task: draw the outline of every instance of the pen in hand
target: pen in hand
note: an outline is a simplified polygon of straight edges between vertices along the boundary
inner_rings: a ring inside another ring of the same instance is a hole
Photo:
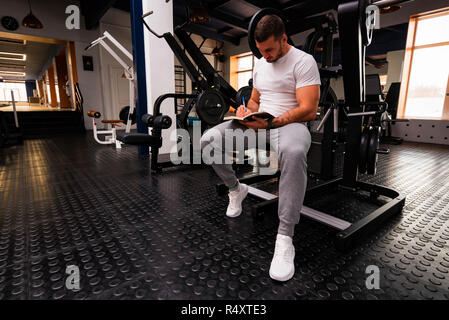
[[[247,110],[245,102],[245,98],[243,97],[242,96],[242,100],[244,108],[244,109],[245,114]]]

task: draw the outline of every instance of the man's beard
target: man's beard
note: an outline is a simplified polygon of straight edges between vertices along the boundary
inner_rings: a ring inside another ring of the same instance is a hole
[[[280,46],[280,49],[278,54],[273,60],[269,61],[266,62],[271,63],[272,63],[276,62],[280,57],[281,59],[282,53],[282,46]]]

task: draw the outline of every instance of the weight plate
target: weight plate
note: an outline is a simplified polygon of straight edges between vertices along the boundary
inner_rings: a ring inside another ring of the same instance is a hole
[[[325,33],[324,34],[324,30],[320,29],[317,31],[315,31],[308,35],[308,36],[303,47],[303,51],[312,55],[313,57],[315,54],[315,48],[318,41]]]
[[[360,174],[361,173],[365,173],[367,169],[367,153],[369,142],[371,127],[365,127],[361,136],[359,151],[358,166]]]
[[[243,105],[243,102],[242,97],[244,97],[245,101],[246,105],[247,104],[251,96],[253,88],[249,86],[245,86],[241,88],[240,88],[237,93],[235,98],[238,105]]]
[[[273,8],[263,8],[253,15],[249,24],[248,31],[248,38],[249,46],[255,57],[259,59],[263,57],[256,45],[256,40],[255,42],[254,34],[256,27],[258,23],[264,16],[273,14],[279,16],[283,21],[287,33],[287,25],[286,20],[283,15],[281,11]],[[294,44],[288,36],[288,43],[292,45]]]
[[[381,134],[381,127],[379,126],[375,126],[370,132],[369,139],[367,155],[367,173],[373,175],[376,173],[376,165],[378,156],[377,151],[379,145],[379,141]]]
[[[196,111],[201,121],[202,121],[209,125],[215,125],[223,121],[224,116],[227,111],[226,104],[225,100],[219,92],[213,89],[209,89],[202,92],[199,96],[196,105]]]
[[[129,106],[124,106],[120,111],[119,115],[119,119],[124,121],[125,125],[128,119],[128,115],[130,108]],[[136,123],[136,116],[135,111],[131,116],[131,123],[134,124]]]

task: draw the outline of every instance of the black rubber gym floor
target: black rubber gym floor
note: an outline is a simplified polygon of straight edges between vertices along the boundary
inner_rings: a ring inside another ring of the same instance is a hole
[[[380,155],[377,176],[361,176],[361,180],[388,186],[408,196],[403,213],[392,218],[348,253],[338,252],[333,246],[334,230],[303,218],[297,227],[294,239],[296,275],[287,283],[278,283],[269,278],[268,271],[273,253],[278,221],[275,213],[258,220],[252,218],[249,206],[257,201],[249,198],[244,203],[244,213],[234,220],[225,216],[227,197],[217,196],[215,188],[218,179],[210,168],[186,167],[166,170],[161,175],[150,175],[148,159],[139,159],[135,148],[127,145],[121,150],[96,144],[90,134],[27,141],[22,145],[0,150],[0,299],[449,299],[449,149],[445,146],[405,143],[399,146],[391,146],[391,155]],[[349,219],[362,209],[351,200],[345,204],[344,196],[326,205]],[[75,292],[65,288],[67,265],[77,265],[81,272],[81,291]],[[371,264],[380,268],[380,289],[367,289],[365,282],[368,276],[366,270]]]

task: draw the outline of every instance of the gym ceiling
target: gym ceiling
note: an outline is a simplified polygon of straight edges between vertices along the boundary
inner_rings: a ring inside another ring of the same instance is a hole
[[[172,0],[174,7],[174,25],[182,24],[186,19],[186,4],[189,8],[189,15],[191,16],[196,13],[203,14],[205,10],[209,17],[208,22],[200,24],[189,23],[184,30],[192,33],[228,44],[237,45],[246,40],[248,25],[252,17],[260,8],[271,7],[282,10],[289,23],[287,27],[289,34],[296,34],[304,30],[304,24],[305,18],[337,8],[339,1],[333,0],[226,0],[194,0],[190,1],[182,0]],[[405,45],[408,24],[404,23],[375,31],[372,44],[367,49],[368,63],[378,68],[384,67],[386,52],[404,49]],[[101,18],[110,7],[130,12],[130,0],[81,0],[81,10],[85,18],[86,29],[95,29],[98,25]],[[335,39],[335,62],[339,63],[338,39]],[[296,46],[301,45],[295,42]]]

